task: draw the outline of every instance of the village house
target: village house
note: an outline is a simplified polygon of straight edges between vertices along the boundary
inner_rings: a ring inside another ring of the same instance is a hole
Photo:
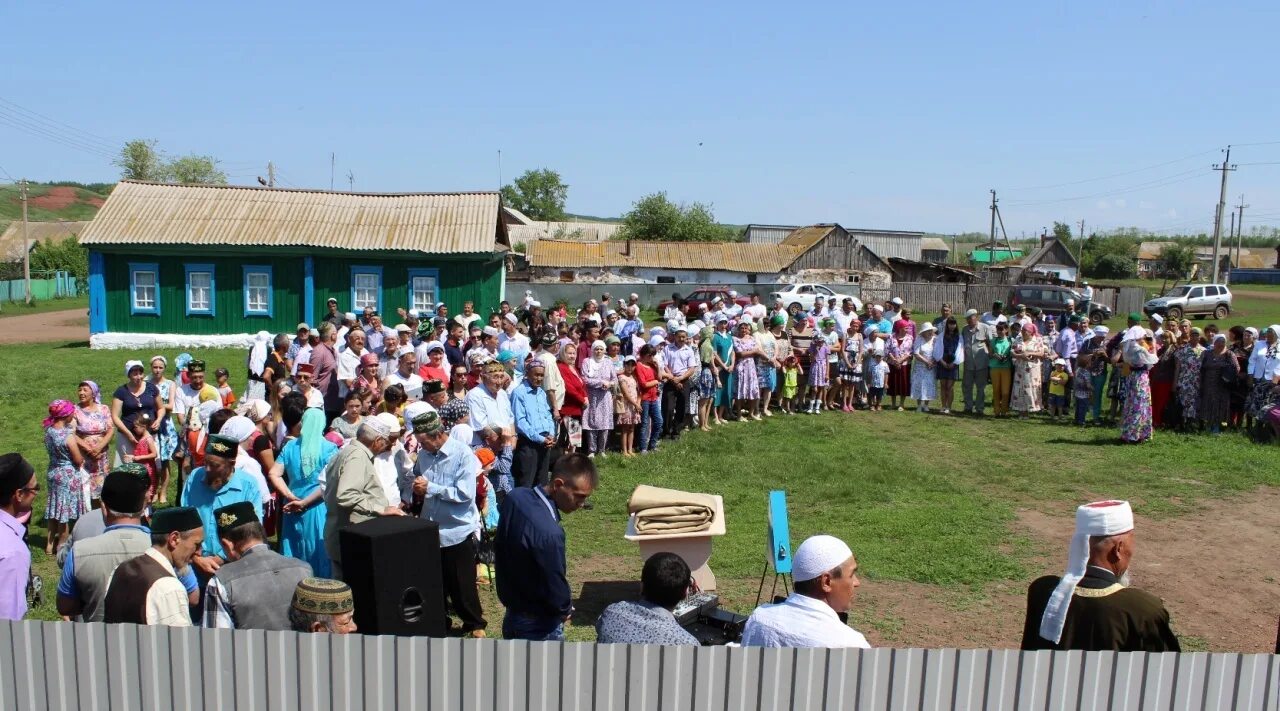
[[[381,194],[332,192],[235,186],[179,185],[122,181],[80,237],[89,252],[90,333],[92,347],[244,345],[255,332],[292,333],[299,321],[314,325],[325,315],[327,299],[336,299],[340,311],[360,311],[367,305],[386,313],[393,323],[397,307],[429,310],[442,301],[456,312],[466,300],[489,305],[503,298],[508,241],[497,192]]]

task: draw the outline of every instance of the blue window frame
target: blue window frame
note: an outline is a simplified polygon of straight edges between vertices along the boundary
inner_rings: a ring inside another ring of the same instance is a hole
[[[243,281],[243,295],[244,317],[260,316],[273,317],[272,280],[272,267],[267,265],[242,265]]]
[[[214,316],[216,311],[216,292],[215,269],[213,264],[188,263],[184,265],[185,315],[203,315]]]
[[[366,306],[371,306],[381,313],[382,280],[383,271],[381,266],[352,266],[350,270],[351,274],[351,294],[352,312],[360,314]]]
[[[411,309],[416,309],[423,314],[434,311],[439,299],[439,270],[431,268],[412,268],[407,271],[408,300]]]
[[[146,314],[151,315],[160,315],[160,292],[158,263],[140,263],[128,262],[130,289],[130,315]]]

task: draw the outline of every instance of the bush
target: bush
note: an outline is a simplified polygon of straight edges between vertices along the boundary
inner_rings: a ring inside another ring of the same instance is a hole
[[[1098,258],[1092,265],[1086,276],[1108,279],[1125,279],[1135,277],[1137,272],[1137,263],[1135,259],[1119,254],[1106,254]]]

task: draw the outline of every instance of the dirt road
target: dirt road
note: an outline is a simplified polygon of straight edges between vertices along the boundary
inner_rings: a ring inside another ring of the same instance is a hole
[[[87,309],[79,309],[48,312],[0,318],[0,344],[8,344],[87,340],[89,336],[87,322]]]

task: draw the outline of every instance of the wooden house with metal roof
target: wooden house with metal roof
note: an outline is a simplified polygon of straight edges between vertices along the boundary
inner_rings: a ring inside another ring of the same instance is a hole
[[[327,299],[335,298],[340,311],[360,311],[367,306],[393,314],[398,307],[426,310],[441,302],[458,311],[466,300],[494,305],[503,297],[508,239],[497,192],[376,194],[233,186],[179,185],[122,181],[79,238],[89,250],[90,333],[94,347],[119,347],[142,343],[182,345],[230,345],[243,343],[249,334],[292,332],[299,322],[316,323],[325,315]]]

